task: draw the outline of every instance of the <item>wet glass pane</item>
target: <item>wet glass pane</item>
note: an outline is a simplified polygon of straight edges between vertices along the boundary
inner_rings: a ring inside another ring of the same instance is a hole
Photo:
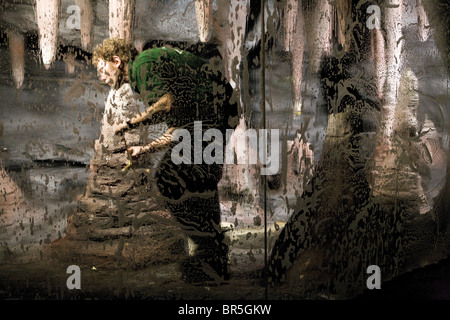
[[[445,1],[252,0],[150,0],[36,0],[0,2],[0,231],[0,296],[5,299],[119,299],[254,300],[342,299],[411,293],[379,290],[380,283],[391,282],[423,265],[438,265],[448,259],[449,217],[447,165],[449,152],[448,45],[448,6]],[[444,279],[439,286],[428,293],[430,298],[448,298]]]

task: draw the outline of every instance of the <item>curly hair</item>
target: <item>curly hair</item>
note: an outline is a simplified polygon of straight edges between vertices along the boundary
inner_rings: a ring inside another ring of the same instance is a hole
[[[101,58],[106,61],[113,61],[113,56],[118,56],[122,61],[124,66],[125,65],[132,60],[133,60],[138,53],[133,44],[129,42],[124,39],[116,38],[108,38],[103,41],[103,43],[97,46],[94,50],[92,58],[92,62],[95,66]]]

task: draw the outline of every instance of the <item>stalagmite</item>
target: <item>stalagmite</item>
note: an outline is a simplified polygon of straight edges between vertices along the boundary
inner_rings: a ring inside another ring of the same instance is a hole
[[[9,41],[9,46],[12,68],[12,75],[16,88],[19,89],[22,85],[24,80],[25,68],[25,42],[23,34],[16,31],[11,31],[8,33]]]
[[[312,14],[306,13],[307,22],[306,23],[308,29],[306,33],[308,38],[308,46],[310,61],[310,72],[316,73],[319,71],[322,57],[330,54],[332,47],[333,14],[333,6],[329,0],[317,0],[317,4],[308,10]]]
[[[381,109],[380,122],[376,140],[376,144],[374,152],[375,162],[374,181],[373,183],[374,195],[383,194],[384,184],[391,178],[388,171],[395,166],[395,162],[392,158],[392,137],[394,122],[395,111],[397,103],[397,91],[400,79],[399,70],[401,62],[402,30],[402,0],[391,0],[386,7],[384,11],[384,15],[385,19],[384,28],[386,32],[386,78]]]
[[[385,153],[391,149],[391,142],[395,109],[397,104],[397,93],[400,77],[399,69],[401,64],[402,32],[402,0],[391,0],[389,4],[385,9],[385,23],[384,27],[386,32],[386,78],[381,109],[381,115],[380,126],[377,139],[377,144],[375,152],[376,162],[381,163]]]
[[[133,30],[134,12],[135,0],[109,0],[109,29],[110,37],[115,38],[121,38],[129,41],[133,41]]]
[[[44,209],[34,205],[6,169],[0,163],[0,265],[8,261],[13,261],[17,263],[35,261],[39,258],[39,250],[42,249],[42,240],[39,244],[39,230],[43,226],[41,223],[45,214]],[[49,231],[47,236],[54,236],[53,231]],[[48,220],[44,225],[48,225]]]
[[[383,93],[384,87],[386,80],[386,67],[385,44],[385,40],[382,31],[379,29],[372,29],[371,32],[371,37],[372,55],[374,63],[375,68],[375,72],[376,90],[378,97],[381,100],[383,97]]]
[[[423,214],[428,212],[430,208],[427,202],[422,185],[421,177],[417,169],[420,158],[422,142],[418,139],[419,127],[417,117],[417,109],[419,104],[418,87],[418,80],[415,74],[409,68],[402,73],[398,89],[397,104],[394,112],[393,125],[393,134],[390,140],[391,150],[383,161],[383,171],[380,179],[378,179],[378,192],[386,196],[409,201],[410,204],[416,205],[416,209],[419,213]]]
[[[419,156],[416,139],[418,132],[417,118],[418,96],[418,79],[411,70],[405,70],[400,78],[402,38],[402,0],[392,1],[385,11],[386,47],[386,63],[387,69],[385,89],[381,111],[381,121],[376,143],[375,154],[375,163],[376,167],[374,185],[374,195],[385,195],[388,199],[404,199],[421,213],[427,212],[429,208],[426,202],[419,173],[412,168],[416,167],[415,161]]]
[[[96,266],[105,269],[111,267],[111,261],[118,267],[133,265],[138,268],[151,264],[165,264],[169,261],[176,261],[184,255],[183,235],[177,224],[170,219],[170,215],[158,195],[157,186],[153,179],[155,168],[167,149],[147,155],[145,163],[129,159],[124,151],[127,145],[146,144],[160,136],[168,129],[165,123],[130,130],[123,135],[115,135],[114,131],[118,124],[128,120],[146,108],[138,99],[128,82],[116,89],[111,89],[106,99],[101,125],[99,138],[94,141],[94,155],[90,161],[90,171],[84,194],[77,198],[77,212],[68,218],[65,236],[52,243],[47,253],[63,261],[73,261],[74,256],[97,260]],[[119,252],[125,264],[121,265],[117,264],[117,252]],[[123,247],[124,237],[128,243]],[[92,241],[98,245],[91,245]]]
[[[7,227],[12,226],[17,218],[18,212],[24,203],[24,195],[22,191],[6,171],[0,163],[0,228],[2,237],[0,238],[1,242],[10,240],[5,237],[6,233],[5,231]]]
[[[431,30],[426,11],[425,10],[421,0],[417,0],[416,7],[417,14],[418,18],[418,32],[419,40],[423,42],[427,41],[431,34]]]
[[[213,5],[212,0],[195,0],[196,17],[197,21],[199,37],[201,42],[207,42],[210,40],[212,32],[212,23],[213,19],[212,14],[212,9]]]
[[[59,26],[60,8],[61,4],[60,0],[36,0],[36,16],[39,33],[39,41],[42,58],[45,68],[49,69],[52,62],[55,60],[57,51],[58,31]]]
[[[91,0],[78,0],[76,2],[80,9],[80,20],[81,40],[82,50],[90,50],[92,45],[92,41],[94,16]]]

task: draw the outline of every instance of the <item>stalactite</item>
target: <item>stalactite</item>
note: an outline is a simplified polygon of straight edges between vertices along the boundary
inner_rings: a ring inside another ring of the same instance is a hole
[[[91,0],[78,0],[76,2],[80,9],[80,20],[81,40],[82,50],[90,50],[92,45],[93,26],[94,18],[94,14],[92,5]]]
[[[12,71],[12,75],[16,88],[19,89],[22,85],[24,80],[25,70],[25,42],[23,34],[15,31],[8,32],[9,44],[10,55],[11,59]]]
[[[133,41],[134,16],[134,12],[135,0],[109,0],[109,29],[110,37],[115,38],[121,38],[129,41]]]
[[[333,6],[329,0],[317,0],[314,7],[308,9],[313,12],[306,13],[308,29],[306,33],[308,38],[308,46],[310,61],[310,71],[316,74],[319,70],[322,57],[331,53],[332,45],[333,19]]]
[[[59,26],[60,8],[61,4],[60,0],[36,0],[36,16],[39,33],[39,41],[42,58],[45,68],[49,69],[52,62],[55,60],[57,51],[58,31]]]
[[[382,108],[382,117],[384,121],[383,125],[387,137],[391,137],[393,116],[396,104],[397,104],[397,94],[400,78],[401,54],[403,40],[402,39],[402,0],[391,0],[389,5],[385,10],[386,49],[386,66],[387,70],[386,79],[386,83],[384,95],[384,102]]]
[[[285,12],[284,23],[284,47],[285,51],[291,51],[291,48],[294,43],[296,28],[299,10],[299,1],[295,0],[286,0]]]
[[[147,41],[143,39],[135,39],[134,42],[134,46],[139,53],[141,53],[144,49],[144,48],[147,43]]]
[[[305,32],[303,9],[299,6],[297,6],[297,9],[295,21],[295,29],[293,30],[291,42],[289,45],[292,51],[292,77],[293,81],[294,103],[294,115],[298,115],[301,113],[302,103],[302,98],[301,93],[302,87],[304,54]]]
[[[196,17],[197,21],[199,37],[201,42],[207,42],[210,40],[212,32],[212,23],[213,19],[212,14],[212,9],[213,5],[212,0],[195,0]]]
[[[375,70],[376,91],[379,99],[382,100],[383,96],[384,85],[386,80],[386,67],[385,44],[385,40],[382,31],[379,29],[371,29],[371,35],[372,57],[374,62]]]
[[[416,7],[417,14],[418,18],[418,34],[419,40],[423,42],[427,41],[430,36],[432,31],[431,30],[426,11],[422,3],[422,0],[417,0]]]
[[[352,0],[338,0],[336,3],[336,18],[335,27],[337,36],[337,40],[339,44],[341,44],[345,51],[348,51],[350,47],[351,35],[349,31],[349,24],[351,20],[351,16]]]

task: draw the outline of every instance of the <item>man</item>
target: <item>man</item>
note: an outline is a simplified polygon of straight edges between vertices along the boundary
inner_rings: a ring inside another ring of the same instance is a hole
[[[111,87],[106,100],[101,125],[101,129],[100,138],[95,141],[94,151],[94,156],[90,164],[92,173],[86,189],[85,199],[94,194],[110,195],[109,187],[114,185],[113,181],[117,181],[117,183],[123,183],[123,175],[120,170],[117,170],[117,163],[122,161],[127,158],[117,152],[125,149],[124,139],[115,134],[115,129],[121,124],[129,120],[134,116],[143,110],[143,105],[137,98],[130,85],[127,79],[127,74],[119,71],[122,67],[116,68],[118,61],[113,61],[97,60],[98,67],[99,79]],[[129,59],[137,55],[137,51],[131,46],[124,46],[124,52],[120,53],[124,60]],[[125,138],[131,144],[139,143],[142,139],[137,132],[128,132]],[[128,57],[125,54],[125,49]]]
[[[100,79],[114,87],[124,81],[129,82],[144,104],[149,106],[147,110],[116,128],[116,133],[121,134],[130,129],[145,124],[166,123],[168,128],[162,136],[147,145],[130,146],[127,150],[132,157],[136,159],[145,155],[162,149],[167,150],[155,173],[155,181],[161,197],[172,214],[181,225],[187,236],[188,257],[182,265],[182,274],[188,283],[203,283],[207,281],[220,281],[228,278],[227,263],[228,248],[224,241],[224,236],[220,226],[220,208],[218,192],[218,183],[222,176],[222,165],[217,163],[209,164],[203,163],[199,164],[173,163],[171,155],[173,146],[172,135],[177,128],[187,129],[194,136],[194,121],[202,121],[202,131],[212,128],[219,129],[225,136],[225,129],[234,127],[238,119],[237,105],[230,103],[233,91],[220,72],[209,67],[208,62],[188,52],[166,47],[149,49],[138,55],[126,50],[131,46],[120,39],[106,39],[94,52],[94,58]],[[204,147],[209,143],[201,141]],[[196,151],[192,144],[192,154]]]

